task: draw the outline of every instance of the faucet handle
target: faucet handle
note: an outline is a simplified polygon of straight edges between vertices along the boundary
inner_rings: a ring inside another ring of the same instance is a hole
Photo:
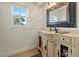
[[[51,25],[49,30],[52,31],[52,28]]]

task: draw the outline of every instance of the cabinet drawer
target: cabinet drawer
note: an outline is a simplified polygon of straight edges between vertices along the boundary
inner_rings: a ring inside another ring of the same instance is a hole
[[[50,38],[54,38],[55,36],[56,35],[49,34],[45,34],[43,35]]]
[[[60,35],[62,36],[58,36],[58,41],[63,42],[68,44],[72,44],[72,38],[68,36],[64,36]]]

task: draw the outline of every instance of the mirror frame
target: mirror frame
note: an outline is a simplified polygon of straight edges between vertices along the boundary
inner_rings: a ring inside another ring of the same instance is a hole
[[[56,27],[60,27],[71,28],[76,28],[77,27],[76,24],[76,2],[68,2],[68,10],[66,18],[67,16],[66,20],[67,19],[66,21],[62,21],[57,23],[56,22]],[[52,24],[51,26],[49,23],[49,14],[52,9],[51,8],[46,10],[48,12],[46,13],[47,15],[46,14],[47,18],[46,16],[47,22],[46,20],[47,27],[54,27],[55,25]]]

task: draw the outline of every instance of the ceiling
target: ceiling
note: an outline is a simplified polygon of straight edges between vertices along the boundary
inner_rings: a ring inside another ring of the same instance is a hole
[[[31,3],[35,6],[41,7],[44,7],[48,5],[48,2],[33,2]],[[54,9],[55,7],[55,9],[65,5],[67,2],[56,2],[56,5],[52,6]],[[51,3],[53,3],[52,1]],[[50,7],[50,4],[49,5]]]
[[[32,5],[43,8],[44,7],[46,7],[47,9],[48,5],[48,2],[30,2]],[[63,5],[63,2],[56,2],[57,5],[52,7],[56,8],[59,7]],[[25,3],[20,2],[22,3],[17,3],[20,4],[27,5],[26,1]],[[49,4],[49,6],[50,6],[50,5]]]
[[[43,7],[47,5],[47,2],[31,2],[36,6]]]

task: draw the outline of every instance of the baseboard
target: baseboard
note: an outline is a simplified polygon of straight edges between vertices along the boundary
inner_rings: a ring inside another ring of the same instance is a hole
[[[26,47],[19,49],[6,52],[2,53],[0,53],[0,57],[7,57],[21,52],[32,49],[37,47],[37,46],[32,44],[31,46]]]

